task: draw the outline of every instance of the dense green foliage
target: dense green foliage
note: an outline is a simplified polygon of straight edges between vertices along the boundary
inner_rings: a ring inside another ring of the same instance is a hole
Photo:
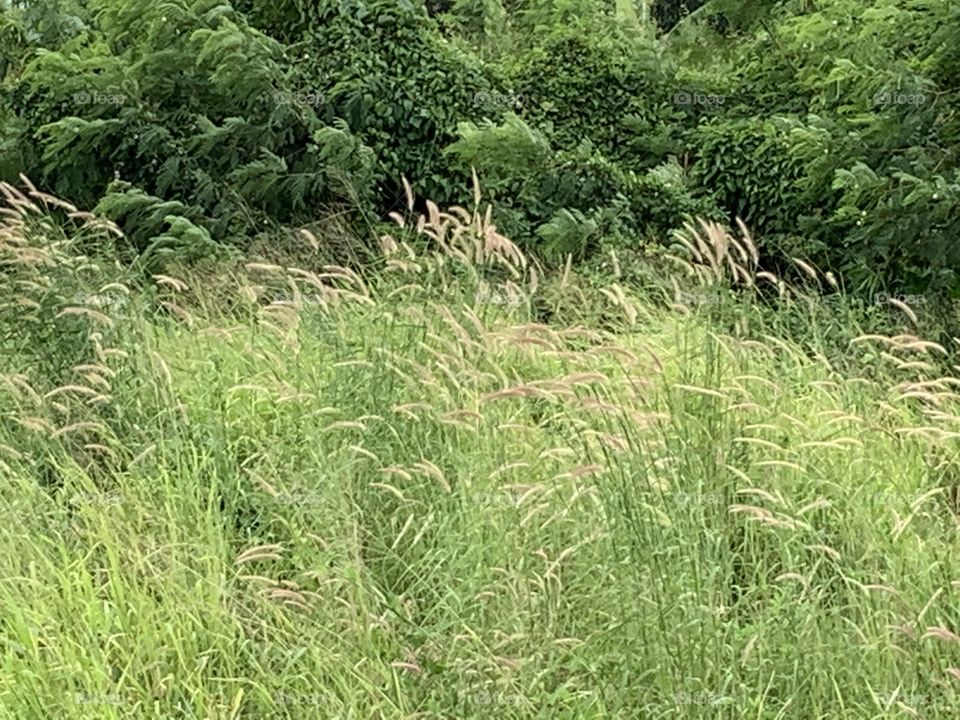
[[[684,115],[672,96],[672,80],[651,40],[578,22],[555,29],[533,48],[517,58],[510,72],[529,121],[543,128],[556,147],[574,147],[586,137],[603,153],[626,169],[634,170],[652,166],[669,153],[679,152],[677,119]]]
[[[327,98],[333,113],[346,119],[352,131],[374,150],[391,192],[380,204],[399,206],[403,199],[398,180],[402,174],[412,178],[421,193],[443,203],[458,197],[456,187],[465,188],[470,176],[453,177],[442,162],[442,149],[454,139],[453,131],[458,121],[483,116],[483,97],[501,89],[491,69],[441,36],[423,6],[394,0],[350,3],[324,0],[302,4],[311,6],[297,39],[310,61],[303,70],[306,86],[318,89]]]
[[[321,205],[361,199],[368,203],[373,177],[373,154],[336,119],[325,126],[317,116],[317,99],[292,84],[290,63],[282,46],[250,27],[244,18],[228,7],[207,2],[158,4],[146,2],[91,2],[98,32],[83,33],[56,50],[39,50],[18,76],[8,102],[17,119],[5,128],[4,146],[17,150],[24,172],[52,191],[82,205],[93,206],[121,222],[138,250],[156,247],[159,239],[191,246],[208,239],[227,241],[251,236],[265,224],[313,217]]]
[[[666,236],[683,217],[708,216],[715,211],[711,205],[697,201],[684,189],[679,168],[667,164],[639,173],[624,168],[601,153],[587,140],[569,150],[555,151],[547,138],[511,113],[502,125],[487,124],[483,128],[467,122],[460,127],[460,140],[448,148],[448,152],[458,158],[463,169],[475,168],[490,198],[496,202],[504,229],[511,237],[527,237],[532,234],[544,241],[539,246],[541,253],[556,261],[570,252],[579,260],[601,248],[600,240],[621,247],[639,239],[655,241]]]
[[[0,720],[201,720],[823,718],[960,718],[959,548],[960,324],[953,298],[960,297],[960,7],[947,0],[0,0],[0,354]]]
[[[233,5],[212,0],[176,0],[161,4],[137,0],[30,0],[10,3],[0,18],[0,71],[4,88],[0,112],[0,176],[11,181],[21,172],[72,202],[99,209],[122,223],[135,253],[150,249],[151,262],[209,254],[225,243],[247,248],[253,238],[341,211],[365,223],[403,206],[402,176],[408,177],[420,195],[441,202],[468,202],[471,165],[497,199],[497,220],[524,246],[554,257],[568,251],[584,259],[607,247],[635,248],[660,242],[692,215],[746,220],[776,266],[797,254],[838,272],[863,293],[887,289],[958,293],[960,182],[957,171],[960,16],[955,4],[852,0],[687,4],[608,5],[591,1],[475,0],[426,5],[420,0],[239,0]]]
[[[759,28],[741,32],[733,53],[705,53],[693,43],[712,49],[726,41],[704,27],[675,43],[689,73],[723,101],[708,133],[698,130],[691,148],[708,162],[698,171],[706,190],[720,192],[723,206],[730,212],[747,212],[771,244],[782,234],[792,250],[840,272],[863,290],[892,285],[913,291],[958,292],[960,254],[954,241],[960,229],[960,180],[957,164],[960,139],[957,47],[960,37],[957,9],[954,3],[903,3],[842,0],[809,7],[787,4],[768,14]],[[733,172],[737,179],[719,181],[719,172]]]

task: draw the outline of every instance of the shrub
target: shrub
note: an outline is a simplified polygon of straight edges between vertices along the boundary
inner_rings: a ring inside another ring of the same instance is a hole
[[[587,138],[603,154],[626,169],[643,170],[657,164],[679,148],[679,126],[675,124],[684,115],[674,102],[670,75],[650,40],[616,29],[583,22],[575,22],[555,29],[538,45],[511,64],[509,72],[517,93],[523,96],[527,122],[541,127],[555,148],[574,148]]]
[[[659,0],[653,3],[652,14],[659,28],[664,32],[669,32],[684,18],[704,5],[707,0]]]
[[[730,214],[741,214],[754,226],[768,247],[776,246],[784,253],[808,257],[821,266],[840,271],[856,290],[869,295],[884,287],[909,292],[960,292],[956,266],[960,258],[953,240],[960,229],[960,189],[956,148],[960,146],[960,101],[951,87],[958,68],[956,10],[947,3],[927,6],[843,1],[801,13],[784,6],[776,13],[756,13],[756,22],[743,17],[735,55],[712,74],[706,66],[699,74],[708,84],[731,96],[718,114],[689,135],[689,148],[696,157],[694,175],[704,192],[712,192]]]
[[[165,234],[208,233],[215,241],[241,241],[274,222],[285,223],[312,216],[321,205],[368,205],[374,178],[372,153],[353,137],[343,123],[326,128],[317,115],[318,106],[294,84],[282,46],[249,26],[243,16],[226,6],[214,6],[209,2],[173,2],[159,5],[141,0],[96,3],[96,35],[75,38],[56,51],[41,51],[13,85],[11,105],[18,119],[4,129],[2,167],[17,165],[55,193],[83,206],[97,204],[115,178],[132,183],[140,207],[147,201],[177,209],[169,220],[161,213]],[[124,227],[141,251],[160,230],[157,224]],[[126,204],[107,195],[99,209],[126,212]],[[18,148],[19,156],[11,160],[10,148]],[[143,216],[126,213],[127,220]]]
[[[493,71],[472,54],[445,39],[423,5],[402,0],[375,0],[371,2],[328,0],[298,0],[272,9],[265,3],[254,2],[253,17],[269,17],[268,30],[297,43],[297,50],[308,63],[302,69],[303,83],[328,100],[330,113],[345,119],[352,131],[374,150],[382,178],[382,209],[400,208],[403,194],[398,182],[401,175],[408,177],[420,194],[444,203],[458,196],[463,188],[451,182],[441,149],[455,139],[456,124],[463,119],[501,118],[507,109],[503,104],[483,102],[506,92]]]
[[[658,170],[640,174],[624,170],[586,141],[571,150],[555,152],[545,136],[511,113],[502,125],[462,123],[460,127],[461,139],[447,149],[464,173],[474,166],[488,195],[495,202],[504,232],[526,246],[534,245],[549,260],[570,252],[577,258],[586,257],[606,243],[635,244],[664,237],[687,218],[696,214],[715,216],[717,211],[709,202],[695,199],[677,178]]]
[[[727,211],[731,222],[738,216],[759,234],[774,234],[792,230],[800,209],[800,195],[797,184],[804,171],[802,163],[789,153],[789,145],[782,130],[772,122],[756,119],[719,120],[701,124],[691,134],[691,149],[696,155],[691,175],[700,192],[712,195],[721,207]]]

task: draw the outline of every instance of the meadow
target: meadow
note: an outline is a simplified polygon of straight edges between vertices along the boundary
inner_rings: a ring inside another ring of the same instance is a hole
[[[0,240],[0,477],[0,719],[223,718],[952,718],[960,700],[957,540],[957,380],[950,349],[920,336],[924,310],[890,300],[886,334],[863,326],[864,312],[835,279],[800,261],[802,283],[763,272],[750,234],[704,223],[681,232],[670,292],[644,294],[621,283],[617,255],[600,285],[568,266],[551,274],[495,230],[476,186],[474,207],[415,213],[411,196],[394,232],[381,238],[382,263],[368,272],[324,264],[307,271],[273,258],[155,277],[150,287],[130,287],[122,267],[94,256],[120,233],[115,227],[26,185],[6,185]],[[302,252],[309,257],[317,243],[306,233]]]

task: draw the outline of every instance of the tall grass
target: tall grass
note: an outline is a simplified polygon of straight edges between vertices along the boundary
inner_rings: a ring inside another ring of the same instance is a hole
[[[384,268],[371,278],[342,267],[300,269],[254,262],[213,289],[196,287],[192,278],[157,277],[157,290],[104,304],[102,288],[123,278],[103,266],[89,272],[76,244],[92,230],[85,215],[53,223],[38,192],[3,187],[8,204],[0,234],[0,297],[4,363],[0,395],[0,718],[815,718],[956,717],[960,677],[956,553],[956,382],[932,359],[948,351],[906,333],[860,338],[854,315],[825,334],[814,268],[806,286],[765,276],[744,228],[737,238],[711,225],[688,228],[675,291],[682,305],[673,309],[612,282],[597,290],[580,283],[572,271],[550,278],[493,227],[476,194],[476,208],[397,217],[397,233],[383,238]],[[228,311],[202,302],[226,286],[235,298]],[[855,340],[841,373],[833,349]],[[547,306],[551,324],[536,321]]]

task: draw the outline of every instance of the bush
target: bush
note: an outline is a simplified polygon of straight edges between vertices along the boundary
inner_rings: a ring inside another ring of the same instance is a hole
[[[141,0],[97,3],[96,33],[76,38],[56,51],[41,51],[12,86],[11,108],[17,120],[4,127],[0,167],[25,171],[53,192],[80,205],[99,205],[104,212],[124,211],[125,203],[102,197],[115,178],[131,183],[141,207],[145,201],[170,208],[158,216],[167,234],[206,232],[216,241],[244,242],[263,227],[312,217],[322,205],[368,206],[374,179],[373,155],[342,124],[325,127],[318,117],[316,98],[294,85],[283,47],[250,27],[242,15],[227,7],[204,2],[155,4]],[[131,222],[124,228],[138,250],[143,250],[162,228]]]
[[[407,175],[419,194],[443,203],[455,198],[465,187],[451,181],[441,150],[455,139],[456,124],[463,119],[502,118],[507,107],[488,100],[506,93],[493,71],[475,56],[444,39],[423,5],[393,0],[356,1],[300,0],[271,9],[267,3],[254,3],[253,17],[269,17],[269,31],[294,42],[305,63],[302,72],[303,84],[325,98],[332,114],[345,119],[352,131],[374,150],[382,179],[381,209],[398,209],[402,204],[401,175]]]
[[[798,182],[804,171],[803,164],[788,151],[790,147],[783,132],[772,122],[756,119],[718,120],[702,124],[690,134],[691,151],[697,154],[691,173],[694,182],[700,192],[710,195],[728,212],[730,223],[738,216],[760,235],[776,234],[792,230],[797,217],[801,212]]]
[[[609,243],[638,245],[644,241],[662,238],[692,215],[699,214],[715,217],[717,212],[710,202],[695,199],[685,188],[680,174],[663,173],[663,168],[640,174],[624,170],[586,141],[571,150],[555,152],[544,134],[531,128],[513,113],[501,125],[464,123],[460,127],[460,140],[446,149],[464,173],[474,166],[487,195],[497,207],[498,217],[505,233],[524,245],[554,259],[568,252],[581,259]]]
[[[574,148],[587,138],[603,154],[626,169],[639,171],[656,165],[680,147],[679,125],[674,124],[684,116],[673,100],[672,79],[650,40],[589,23],[574,22],[554,30],[537,46],[515,61],[508,70],[517,92],[524,100],[525,119],[542,129],[556,148]]]
[[[664,32],[669,32],[684,18],[704,5],[707,0],[660,0],[653,3],[652,14],[659,28]]]
[[[743,22],[733,58],[725,55],[720,66],[692,53],[690,37],[674,46],[687,64],[686,72],[726,100],[714,113],[698,112],[698,127],[688,135],[688,150],[694,158],[693,175],[701,192],[712,194],[730,215],[741,215],[759,234],[764,244],[783,253],[807,257],[822,267],[840,271],[856,290],[869,295],[883,288],[911,292],[960,292],[960,278],[954,269],[960,260],[955,244],[960,212],[960,183],[956,149],[960,144],[960,104],[952,86],[958,67],[956,9],[948,6],[901,6],[843,0],[809,12],[791,14],[786,6]],[[702,64],[699,70],[688,63],[698,58]]]

